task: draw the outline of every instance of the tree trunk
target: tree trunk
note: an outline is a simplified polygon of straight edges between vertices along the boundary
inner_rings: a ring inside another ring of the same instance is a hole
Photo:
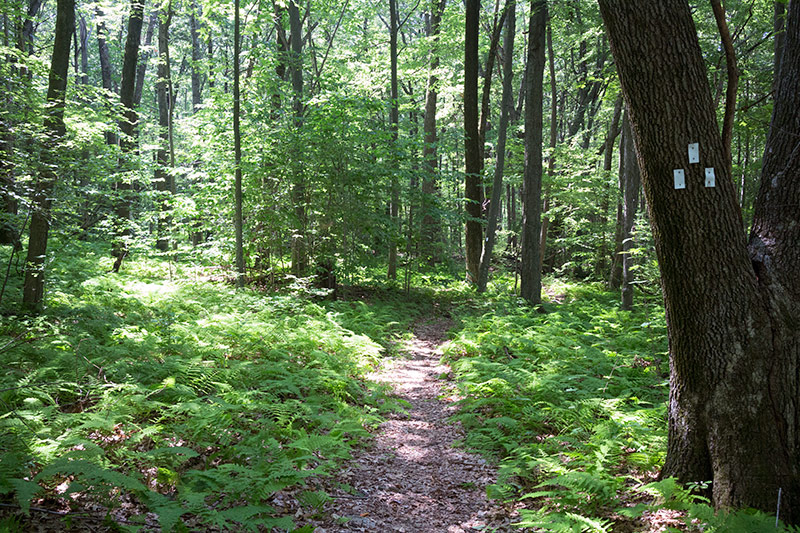
[[[516,188],[507,183],[506,188],[507,223],[509,234],[507,242],[507,247],[513,251],[517,246],[516,212],[517,211],[516,196]]]
[[[199,25],[197,21],[198,8],[195,1],[192,0],[190,7],[190,32],[192,47],[191,55],[192,59],[191,72],[192,108],[192,112],[195,113],[199,110],[203,103],[202,96],[202,76],[200,66],[202,58],[202,50],[199,38]]]
[[[428,34],[432,41],[430,53],[429,72],[426,90],[424,120],[423,124],[424,134],[423,160],[424,168],[422,185],[423,209],[421,224],[422,250],[427,256],[427,263],[432,266],[439,260],[439,253],[437,249],[437,241],[441,235],[440,219],[436,216],[437,196],[437,187],[436,180],[438,169],[438,162],[436,120],[438,89],[439,80],[436,72],[439,67],[439,56],[438,47],[441,19],[441,14],[444,10],[446,0],[433,0],[431,10]]]
[[[300,163],[300,146],[294,146],[293,150],[294,154],[293,158],[294,170],[292,193],[297,228],[292,239],[292,271],[295,276],[301,277],[306,275],[308,268],[308,262],[306,246],[307,218],[306,207],[306,189],[305,180]],[[291,35],[290,40],[290,62],[293,96],[294,127],[298,135],[302,126],[303,108],[303,71],[302,50],[303,46],[301,21],[298,6],[294,3],[290,3],[288,9]]]
[[[481,204],[482,197],[481,178],[482,163],[481,158],[478,105],[478,44],[480,0],[466,0],[464,106],[465,150],[465,188],[466,226],[465,237],[466,259],[466,281],[473,283],[477,283],[482,245]]]
[[[784,0],[775,0],[774,5],[773,23],[774,45],[773,74],[773,90],[777,90],[778,81],[780,77],[781,59],[784,47],[785,39],[785,20],[786,16],[785,9],[786,4]]]
[[[144,42],[145,49],[141,53],[137,64],[136,77],[136,81],[134,93],[134,106],[138,107],[141,101],[142,97],[145,76],[148,63],[152,53],[150,49],[155,28],[158,21],[158,16],[157,12],[153,12],[150,17],[145,35]]]
[[[234,41],[233,64],[234,77],[233,90],[233,126],[234,148],[235,181],[234,186],[234,202],[235,250],[236,284],[237,289],[243,288],[245,280],[245,269],[243,247],[243,203],[241,157],[240,106],[240,65],[241,43],[240,18],[240,0],[234,0]]]
[[[120,98],[123,109],[123,117],[119,124],[123,135],[120,144],[122,154],[119,165],[120,169],[130,169],[132,165],[128,160],[131,154],[135,152],[136,146],[134,137],[138,119],[134,106],[134,98],[136,70],[143,18],[144,5],[143,0],[131,0],[131,8],[128,25],[128,30],[123,61],[122,78],[120,88]],[[117,219],[116,237],[112,250],[112,255],[115,259],[112,271],[118,272],[128,251],[128,240],[132,234],[130,223],[132,196],[132,185],[129,179],[125,177],[117,182],[116,186],[117,192],[115,211]]]
[[[110,92],[115,92],[112,82],[111,66],[107,41],[108,31],[106,27],[104,19],[105,15],[99,4],[95,9],[97,20],[97,37],[99,58],[102,84],[103,88]],[[115,144],[117,140],[109,141],[107,137],[107,144]]]
[[[542,268],[546,250],[548,233],[550,220],[548,214],[550,207],[550,198],[549,189],[555,173],[555,150],[557,143],[558,124],[557,121],[557,99],[555,65],[554,52],[552,42],[552,26],[549,18],[546,33],[546,41],[550,82],[550,127],[549,144],[550,152],[548,156],[548,171],[549,181],[547,187],[545,188],[542,212],[542,220],[540,232],[540,269]]]
[[[55,153],[61,139],[65,134],[64,113],[71,40],[75,24],[75,0],[58,0],[55,33],[47,96],[47,108],[44,118],[44,126],[48,135],[43,153],[42,173],[34,191],[31,204],[31,213],[28,248],[25,266],[25,276],[23,288],[23,308],[34,311],[40,309],[43,303],[45,266],[50,220],[51,197],[56,183],[58,158]]]
[[[20,44],[18,48],[23,52],[29,55],[34,54],[34,34],[35,30],[34,21],[42,5],[42,0],[29,0],[27,11],[27,15],[23,22],[22,31],[20,35]],[[73,27],[74,25],[74,14],[73,16]]]
[[[526,98],[525,115],[525,163],[523,179],[523,210],[520,290],[522,298],[531,304],[538,304],[541,300],[541,279],[540,256],[542,164],[543,118],[543,75],[545,59],[545,37],[548,14],[547,3],[543,0],[532,0],[529,27]]]
[[[725,53],[727,74],[727,84],[724,115],[722,129],[722,136],[723,146],[728,167],[728,172],[732,177],[732,157],[731,148],[735,113],[739,73],[737,67],[733,41],[728,28],[725,11],[720,0],[710,0]]]
[[[516,8],[514,0],[508,0],[504,11],[506,15],[506,26],[504,40],[504,73],[500,120],[498,128],[498,137],[496,153],[497,160],[494,172],[491,198],[488,211],[485,243],[482,254],[477,286],[478,292],[483,292],[487,289],[489,269],[494,247],[498,222],[499,218],[503,176],[506,151],[506,141],[509,118],[513,104],[513,47],[515,35],[515,14]]]
[[[159,16],[158,49],[158,55],[156,89],[159,120],[159,138],[160,142],[156,157],[156,165],[154,173],[154,182],[159,195],[159,208],[157,230],[157,249],[163,252],[169,251],[168,229],[172,226],[168,212],[170,202],[168,197],[171,193],[170,180],[171,180],[169,150],[170,109],[172,97],[170,87],[169,28],[172,16],[171,1],[163,7]]]
[[[639,201],[640,175],[638,163],[636,159],[636,151],[629,120],[626,112],[622,126],[622,141],[620,145],[624,147],[619,156],[623,161],[623,208],[621,257],[622,261],[622,274],[621,309],[626,310],[632,310],[634,290],[632,265],[634,261],[629,252],[634,246],[632,233]]]
[[[800,102],[800,3],[794,0],[789,8],[783,65],[765,155],[754,226],[748,250],[734,185],[728,171],[705,67],[690,9],[685,0],[665,0],[649,3],[626,0],[599,0],[631,120],[661,273],[670,345],[669,448],[662,476],[674,476],[683,481],[713,480],[712,501],[719,507],[747,506],[774,512],[781,489],[781,517],[793,523],[800,521],[798,370],[800,355],[800,247],[800,226],[797,207],[800,192],[800,125],[795,112]],[[688,144],[700,143],[700,163],[688,163]],[[674,188],[673,170],[684,169],[685,189]],[[715,187],[705,187],[705,168],[715,169]]]
[[[613,162],[613,148],[617,138],[620,133],[620,119],[622,107],[622,96],[620,93],[616,100],[611,122],[610,123],[606,139],[603,146],[604,156],[603,168],[605,180],[608,185],[611,181],[611,174]],[[600,276],[607,272],[608,246],[606,227],[608,223],[608,213],[610,205],[610,199],[611,193],[607,184],[602,190],[602,198],[600,204],[600,225],[602,233],[602,237],[598,253],[598,257],[595,273]]]
[[[391,72],[390,91],[390,126],[392,134],[392,154],[397,150],[399,116],[397,58],[398,16],[397,11],[397,0],[389,0],[390,16],[389,28],[390,36],[390,68]],[[392,231],[389,245],[387,277],[393,280],[397,278],[397,240],[400,222],[399,213],[399,182],[397,176],[393,174],[391,180],[390,214]]]
[[[81,15],[79,23],[80,62],[81,84],[84,85],[88,85],[88,30],[85,18]]]
[[[498,1],[495,10],[494,25],[490,41],[490,46],[483,72],[484,72],[481,99],[481,108],[479,128],[479,140],[478,144],[480,151],[481,170],[482,172],[485,159],[485,139],[489,126],[491,91],[493,72],[503,26],[507,13],[507,6],[502,12],[498,18],[497,8],[500,6]],[[481,202],[482,204],[484,199],[482,195]]]
[[[608,287],[613,290],[620,289],[622,281],[622,257],[624,217],[623,216],[623,201],[625,187],[624,183],[625,173],[625,146],[624,139],[620,139],[619,150],[619,157],[617,177],[617,197],[614,252],[613,254],[608,283]]]
[[[12,244],[15,251],[20,250],[22,246],[20,239],[20,229],[17,224],[18,203],[17,198],[18,192],[15,177],[15,168],[13,163],[15,120],[9,114],[0,125],[0,188],[0,210],[3,216],[0,222],[0,244]],[[26,15],[22,15],[22,24],[17,36],[16,48],[25,55],[29,56],[33,54],[34,27],[33,22],[42,5],[42,0],[29,0],[25,11]],[[17,75],[24,86],[30,87],[31,79],[31,72],[24,66],[20,68],[12,67],[10,72]],[[13,82],[9,78],[7,82],[6,95],[4,104],[12,104],[14,96]],[[8,36],[8,26],[11,24],[6,14],[4,29],[5,37],[4,42],[7,47],[10,43]],[[16,60],[9,57],[9,61],[12,65],[17,64]]]

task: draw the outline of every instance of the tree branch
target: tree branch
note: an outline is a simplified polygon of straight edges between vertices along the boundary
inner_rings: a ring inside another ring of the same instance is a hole
[[[727,84],[724,116],[722,130],[723,149],[728,171],[728,175],[732,175],[732,157],[731,153],[732,133],[736,107],[736,98],[739,74],[736,64],[736,58],[733,43],[727,23],[724,9],[719,0],[710,0],[725,52],[727,72]]]

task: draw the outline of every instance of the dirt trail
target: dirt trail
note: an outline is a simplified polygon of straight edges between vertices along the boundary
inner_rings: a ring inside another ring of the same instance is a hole
[[[392,384],[397,395],[412,405],[406,413],[396,413],[382,424],[374,441],[368,448],[356,451],[352,460],[345,465],[336,481],[353,486],[356,495],[332,492],[334,499],[325,509],[326,518],[314,531],[321,533],[364,531],[420,533],[460,533],[480,531],[511,531],[509,511],[485,499],[486,486],[495,481],[496,472],[478,455],[453,447],[453,442],[464,437],[462,429],[446,420],[455,412],[454,397],[444,396],[439,376],[449,371],[448,367],[439,364],[440,347],[451,324],[445,319],[426,319],[414,327],[415,338],[407,342],[403,350],[405,356],[394,360],[369,378]]]

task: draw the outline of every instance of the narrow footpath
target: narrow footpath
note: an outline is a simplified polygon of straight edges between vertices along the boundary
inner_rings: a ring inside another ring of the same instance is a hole
[[[461,533],[484,531],[520,531],[510,526],[516,517],[506,509],[486,498],[486,486],[495,481],[496,471],[479,456],[452,445],[464,436],[462,429],[447,419],[455,413],[454,398],[451,392],[443,390],[440,376],[450,371],[449,367],[439,364],[441,345],[446,341],[446,332],[451,325],[447,320],[427,318],[414,326],[415,337],[401,349],[402,356],[387,362],[384,368],[369,377],[374,380],[392,384],[398,397],[410,403],[410,408],[404,413],[396,413],[381,425],[375,439],[367,448],[355,451],[353,458],[344,466],[336,481],[354,488],[354,494],[332,492],[333,501],[325,508],[326,518],[317,524],[316,533],[350,532]]]

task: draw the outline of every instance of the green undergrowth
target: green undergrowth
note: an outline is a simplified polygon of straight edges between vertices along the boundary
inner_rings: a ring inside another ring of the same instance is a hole
[[[401,313],[392,301],[315,302],[290,295],[263,295],[205,281],[173,265],[145,260],[127,263],[124,275],[104,273],[106,259],[88,247],[75,256],[73,266],[83,260],[85,269],[53,269],[47,311],[38,317],[16,316],[7,311],[0,322],[0,501],[18,505],[26,514],[31,507],[81,510],[99,505],[111,511],[124,506],[127,523],[115,526],[136,531],[147,513],[155,513],[161,530],[293,530],[292,516],[314,511],[327,496],[315,490],[314,479],[329,474],[387,413],[399,407],[383,387],[367,381],[363,375],[377,365],[392,337],[401,333],[421,307]],[[273,502],[277,491],[287,491],[302,504],[299,511]]]
[[[668,397],[667,340],[663,309],[658,302],[641,301],[634,312],[619,311],[618,296],[597,286],[549,282],[543,306],[535,310],[515,298],[503,295],[477,302],[473,300],[460,308],[461,323],[443,355],[453,368],[456,383],[463,397],[457,418],[467,431],[464,446],[494,458],[499,464],[498,482],[487,489],[489,497],[522,505],[518,526],[540,531],[571,532],[603,532],[642,530],[641,515],[664,509],[677,509],[685,522],[682,531],[775,531],[775,518],[755,513],[715,514],[705,500],[669,480],[655,481],[666,452],[666,404]]]

